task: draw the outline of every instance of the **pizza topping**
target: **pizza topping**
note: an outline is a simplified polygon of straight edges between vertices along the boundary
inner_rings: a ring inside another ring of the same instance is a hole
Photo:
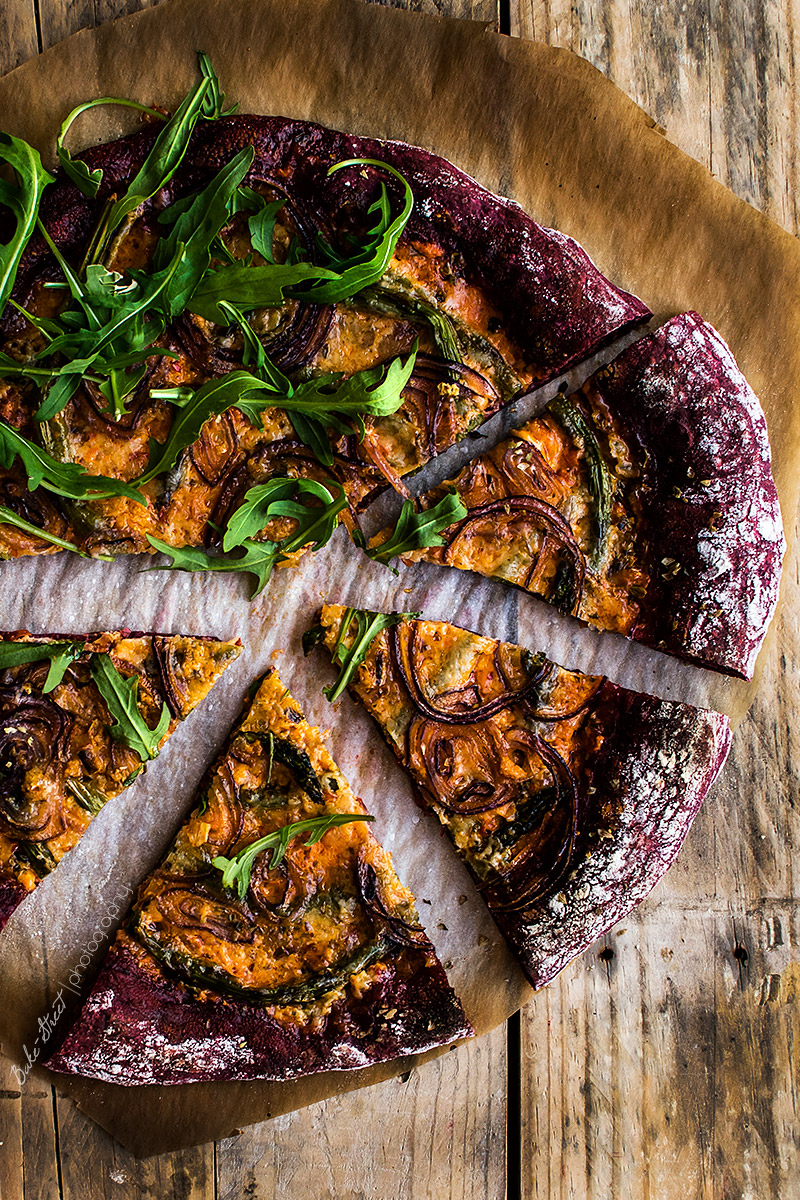
[[[8,240],[0,243],[0,313],[4,307],[12,291],[20,261],[36,225],[43,189],[54,181],[54,177],[44,170],[39,153],[25,142],[3,132],[0,136],[0,159],[11,166],[15,174],[15,184],[4,179],[0,187],[0,203],[11,212],[14,222],[13,234]]]
[[[94,654],[91,661],[92,677],[107,706],[113,721],[110,731],[114,740],[123,742],[133,750],[142,761],[157,757],[160,745],[167,731],[170,721],[169,706],[164,702],[156,726],[151,729],[141,712],[137,697],[141,677],[136,672],[127,677],[122,676],[109,654]]]

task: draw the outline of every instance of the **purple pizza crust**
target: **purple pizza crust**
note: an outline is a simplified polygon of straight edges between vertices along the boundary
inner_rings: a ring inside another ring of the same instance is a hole
[[[582,787],[581,831],[571,869],[529,914],[505,914],[492,910],[493,917],[514,948],[533,987],[544,986],[572,960],[645,899],[676,858],[704,798],[726,759],[731,737],[728,718],[713,711],[696,709],[679,702],[666,702],[606,683],[599,698],[615,717],[597,759],[589,765],[589,778]]]
[[[653,621],[631,636],[675,655],[742,678],[751,678],[757,655],[776,605],[785,544],[765,419],[761,406],[720,335],[696,313],[685,313],[627,349],[590,382],[645,452],[644,514],[654,576],[660,579],[653,606]]]
[[[15,878],[2,878],[0,882],[0,932],[2,931],[12,914],[29,893]]]
[[[349,989],[346,999],[336,1001],[325,1016],[301,1023],[290,1016],[280,1022],[272,1009],[205,991],[197,992],[163,974],[149,954],[145,958],[126,933],[120,933],[109,951],[93,989],[62,1046],[44,1065],[55,1071],[86,1076],[128,1086],[256,1079],[287,1080],[322,1071],[356,1069],[438,1047],[474,1033],[431,948],[407,950],[388,962],[382,976],[357,998]]]
[[[353,167],[326,177],[329,166],[351,157],[377,158],[396,167],[410,181],[416,203],[403,238],[431,243],[445,251],[449,268],[483,287],[503,315],[510,334],[529,361],[538,382],[545,382],[595,352],[601,345],[651,317],[644,303],[608,282],[578,244],[564,234],[539,226],[514,202],[492,194],[440,157],[404,143],[348,136],[313,123],[278,117],[238,116],[200,124],[183,164],[168,187],[170,199],[192,189],[228,162],[242,147],[253,144],[257,153],[246,181],[288,181],[288,192],[301,211],[326,234],[333,217],[362,227],[380,181],[380,173]],[[81,245],[91,233],[104,199],[124,185],[141,164],[157,133],[151,128],[126,138],[90,149],[80,156],[93,168],[101,167],[104,175],[96,203],[88,201],[65,179],[45,193],[41,216],[62,249]],[[14,295],[24,296],[47,256],[45,244],[35,239],[21,264]],[[13,311],[6,318],[10,323],[17,319]]]

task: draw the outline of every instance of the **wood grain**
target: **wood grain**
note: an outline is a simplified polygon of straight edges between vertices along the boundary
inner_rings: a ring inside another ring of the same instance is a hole
[[[769,660],[755,705],[737,733],[721,786],[708,800],[675,867],[644,906],[530,1004],[522,1015],[522,1197],[592,1197],[721,1200],[788,1200],[800,1190],[797,1121],[798,969],[795,848],[798,843],[795,707],[800,673],[797,563],[788,566],[777,650]],[[581,52],[653,115],[671,140],[709,167],[729,187],[797,234],[796,63],[798,58],[796,6],[726,2],[685,6],[608,0],[588,19],[585,5],[535,0],[518,5],[512,30]]]

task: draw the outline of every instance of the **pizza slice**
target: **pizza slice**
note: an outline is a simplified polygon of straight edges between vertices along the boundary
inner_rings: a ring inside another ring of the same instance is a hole
[[[362,702],[412,780],[419,804],[437,815],[473,876],[484,900],[534,987],[543,985],[645,897],[675,859],[704,797],[726,758],[731,737],[726,716],[634,693],[602,679],[567,670],[519,646],[488,639],[446,623],[326,606],[306,645],[322,642],[340,667],[339,683],[326,693],[333,700],[347,685]]]
[[[725,673],[750,678],[778,596],[784,540],[765,420],[757,399],[716,331],[695,313],[676,317],[655,333],[632,345],[570,396],[559,395],[544,412],[421,501],[423,509],[435,503],[445,490],[456,490],[468,508],[467,516],[445,531],[442,546],[411,552],[406,561],[434,561],[507,581],[600,628],[621,633],[656,648]]]
[[[108,953],[92,991],[62,1046],[46,1065],[52,1069],[127,1084],[175,1084],[210,1080],[289,1079],[319,1071],[357,1068],[429,1049],[473,1033],[419,920],[411,893],[397,878],[389,855],[369,832],[370,817],[337,768],[317,730],[309,726],[274,670],[266,675],[161,865],[142,883],[133,910]]]
[[[40,636],[21,631],[0,636],[0,930],[20,903],[80,840],[91,820],[109,800],[121,793],[143,770],[184,718],[203,700],[225,670],[240,654],[241,643],[180,635],[143,634],[118,631],[85,635]]]

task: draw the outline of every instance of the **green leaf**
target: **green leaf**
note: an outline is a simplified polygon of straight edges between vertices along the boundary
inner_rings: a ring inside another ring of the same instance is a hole
[[[279,558],[279,548],[275,543],[268,541],[258,542],[246,538],[239,548],[245,552],[235,558],[229,555],[212,555],[196,548],[175,548],[147,534],[151,546],[173,559],[168,567],[151,567],[146,570],[169,570],[176,569],[188,571],[219,572],[244,572],[253,575],[257,582],[250,598],[255,599],[265,587]]]
[[[85,648],[83,642],[62,641],[47,643],[18,643],[0,640],[0,670],[36,662],[50,660],[50,667],[43,689],[43,693],[49,693],[62,681],[68,667],[74,661],[83,653]]]
[[[589,488],[594,502],[596,534],[593,559],[596,563],[603,559],[609,532],[614,485],[614,479],[606,463],[594,432],[586,418],[577,405],[564,395],[559,395],[549,403],[548,408],[568,433],[583,449],[587,466]]]
[[[236,885],[239,898],[243,900],[249,887],[253,865],[258,855],[267,850],[273,850],[269,866],[270,870],[275,870],[285,856],[291,840],[304,833],[310,834],[304,844],[310,846],[318,842],[330,829],[357,821],[370,822],[375,818],[367,814],[352,814],[333,813],[289,823],[257,840],[237,852],[231,858],[216,856],[211,864],[222,872],[222,886],[232,889]]]
[[[163,114],[149,107],[127,99],[111,97],[103,97],[83,103],[72,110],[62,123],[57,138],[56,147],[59,160],[65,173],[85,196],[94,199],[102,181],[103,172],[99,168],[90,172],[86,164],[79,159],[74,159],[64,145],[65,138],[74,121],[83,113],[95,107],[106,105],[115,105],[129,107],[149,114],[161,120],[165,120]]]
[[[338,524],[338,515],[347,505],[344,488],[331,482],[327,486],[315,480],[278,477],[248,489],[242,504],[231,516],[223,540],[223,549],[227,551],[246,544],[247,540],[262,531],[271,519],[286,516],[297,521],[298,527],[295,533],[278,543],[281,554],[285,555],[310,543],[315,551],[329,541]],[[321,503],[308,505],[295,497],[306,496]]]
[[[254,146],[247,146],[238,153],[183,210],[174,222],[170,233],[159,241],[154,261],[157,270],[166,265],[173,257],[180,242],[185,248],[180,265],[162,298],[161,307],[168,319],[174,319],[184,308],[211,261],[211,245],[230,218],[234,194],[251,165],[255,154]]]
[[[327,247],[328,266],[303,262],[249,266],[243,263],[228,264],[207,273],[196,289],[188,305],[190,312],[221,325],[225,319],[219,302],[224,300],[243,311],[258,308],[278,306],[291,299],[327,304],[352,298],[356,293],[378,281],[387,269],[400,236],[409,218],[413,205],[413,194],[406,180],[395,168],[378,160],[366,159],[344,160],[330,168],[328,174],[350,166],[372,166],[388,172],[402,183],[404,191],[403,205],[396,218],[391,220],[385,187],[368,211],[376,214],[376,223],[356,253],[349,257],[338,256]]]
[[[0,179],[0,205],[10,209],[15,223],[13,233],[8,241],[0,244],[0,314],[4,308],[13,288],[21,257],[36,226],[43,189],[55,178],[43,168],[39,152],[22,140],[2,132],[0,136],[0,160],[10,165],[15,170],[16,184]]]
[[[147,470],[136,482],[141,485],[173,467],[182,451],[197,440],[206,420],[220,415],[232,407],[236,407],[257,427],[266,408],[278,406],[293,414],[341,428],[341,417],[379,416],[396,411],[402,403],[402,391],[413,370],[415,355],[413,350],[404,363],[399,359],[358,373],[346,380],[327,374],[294,386],[289,395],[276,391],[277,385],[259,378],[248,371],[238,370],[209,381],[190,396],[182,389],[178,395],[172,389],[152,390],[153,398],[178,399],[183,403],[180,414],[174,422],[165,443],[151,442],[151,455]]]
[[[165,702],[155,729],[149,728],[139,708],[137,701],[139,678],[136,674],[126,678],[119,672],[108,654],[92,654],[91,669],[93,678],[114,722],[110,731],[114,740],[124,743],[136,753],[143,761],[157,757],[159,744],[170,724],[170,712]]]
[[[187,303],[187,309],[196,315],[220,325],[226,324],[225,310],[220,305],[224,301],[242,311],[280,306],[290,298],[295,298],[295,289],[308,281],[328,280],[335,281],[340,277],[335,271],[306,262],[252,266],[238,262],[209,270],[202,279]]]
[[[286,203],[286,197],[268,203],[264,202],[263,207],[248,218],[248,225],[253,249],[263,257],[267,263],[274,264],[273,247],[274,228],[277,216]]]
[[[443,545],[442,531],[466,516],[468,510],[462,499],[455,493],[448,493],[434,506],[417,514],[412,500],[405,500],[392,536],[380,545],[366,551],[369,558],[389,567],[391,559],[427,547]],[[388,568],[397,574],[396,568]]]
[[[209,85],[203,107],[202,115],[204,119],[213,120],[234,114],[238,108],[238,102],[224,111],[222,107],[225,101],[225,94],[221,89],[220,83],[211,63],[209,56],[202,51],[198,51],[198,61],[201,74],[208,81]]]
[[[151,439],[150,448],[150,460],[146,471],[137,482],[142,485],[174,467],[181,452],[196,441],[206,421],[223,413],[232,407],[240,407],[244,397],[250,397],[254,402],[260,394],[269,393],[270,398],[266,401],[259,401],[260,411],[276,402],[275,392],[268,385],[248,372],[237,370],[216,379],[210,380],[192,394],[184,403],[172,425],[166,440],[162,445]],[[155,390],[150,394],[157,398],[163,398],[165,393]]]
[[[384,629],[420,616],[420,612],[409,612],[390,614],[347,608],[341,620],[337,638],[331,653],[332,661],[342,668],[333,686],[323,688],[323,693],[330,702],[336,701],[348,685],[358,667],[363,663],[373,641]],[[349,649],[345,645],[352,622],[355,620],[354,639]],[[309,648],[320,639],[309,639]]]
[[[68,550],[86,559],[91,557],[74,544],[58,537],[39,527],[27,521],[11,510],[4,506],[0,505],[0,525],[9,525],[17,528],[26,533],[41,539],[64,550]],[[105,560],[110,560],[108,556],[102,556]]]
[[[79,464],[58,462],[44,450],[27,439],[11,426],[0,418],[0,467],[9,470],[16,458],[20,458],[27,474],[29,490],[35,491],[40,485],[55,494],[69,499],[86,500],[97,500],[119,495],[127,497],[146,506],[147,500],[135,488],[123,481],[103,476],[92,476]]]

